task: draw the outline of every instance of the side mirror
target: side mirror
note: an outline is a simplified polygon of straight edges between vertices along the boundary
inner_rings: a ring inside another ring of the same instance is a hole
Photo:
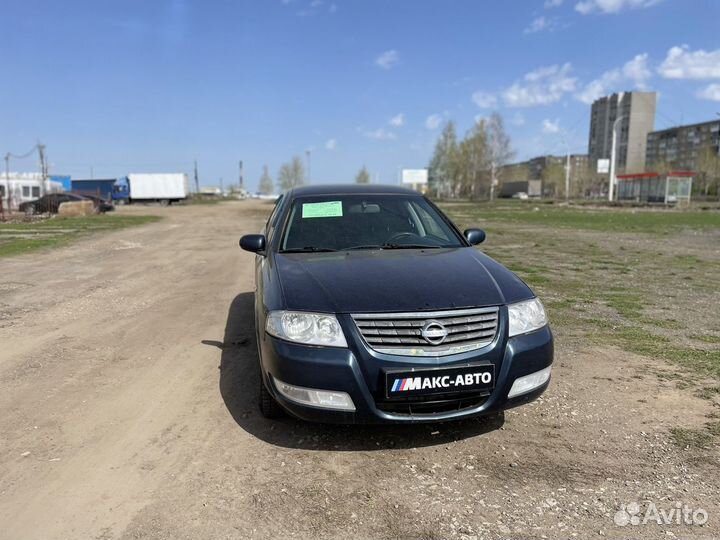
[[[485,240],[486,236],[485,232],[483,230],[476,228],[465,229],[464,234],[465,238],[470,245],[476,245],[481,243]]]
[[[248,234],[250,235],[245,235],[240,238],[239,244],[242,249],[251,252],[257,253],[265,250],[266,246],[266,239],[264,235],[260,234]]]

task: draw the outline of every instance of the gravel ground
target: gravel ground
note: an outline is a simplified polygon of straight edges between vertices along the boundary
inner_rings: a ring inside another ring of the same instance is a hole
[[[678,367],[608,347],[558,340],[553,382],[547,393],[532,405],[506,412],[504,419],[433,425],[389,427],[335,427],[307,424],[287,418],[272,422],[261,418],[257,409],[257,374],[253,322],[253,257],[236,248],[239,235],[259,230],[270,207],[259,201],[166,208],[122,208],[121,213],[156,213],[166,218],[158,223],[96,236],[68,247],[0,261],[0,521],[1,539],[366,538],[720,538],[720,451],[716,448],[681,448],[670,436],[671,427],[700,428],[713,413],[713,402],[681,390],[672,378]],[[654,508],[666,514],[679,505],[708,514],[705,525],[673,523],[624,524]]]

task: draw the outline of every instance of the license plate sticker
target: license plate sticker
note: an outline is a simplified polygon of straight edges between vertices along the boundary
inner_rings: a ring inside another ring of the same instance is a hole
[[[465,366],[456,368],[421,370],[387,373],[387,397],[405,397],[423,395],[490,390],[494,387],[494,364],[477,366]]]

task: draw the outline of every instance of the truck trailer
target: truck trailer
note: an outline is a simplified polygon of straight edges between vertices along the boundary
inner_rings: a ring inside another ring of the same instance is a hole
[[[166,174],[131,174],[126,177],[117,180],[113,194],[113,201],[119,204],[138,202],[159,202],[165,206],[188,198],[188,179],[185,173],[168,173]]]
[[[71,179],[71,191],[80,195],[99,197],[107,201],[111,201],[113,198],[114,189],[116,182],[115,178],[109,179]]]

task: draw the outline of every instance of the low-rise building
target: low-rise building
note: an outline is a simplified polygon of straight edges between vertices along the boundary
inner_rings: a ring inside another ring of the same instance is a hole
[[[542,193],[546,196],[554,196],[560,193],[564,193],[565,169],[567,162],[567,156],[553,155],[546,155],[532,158],[526,161],[506,165],[502,168],[501,177],[503,184],[511,182],[536,180],[542,182]],[[577,194],[583,192],[590,176],[588,166],[588,154],[570,154],[570,175],[571,193]]]
[[[720,155],[720,119],[712,121],[681,126],[651,132],[647,134],[646,162],[650,168],[670,168],[696,171],[703,169],[703,160]]]
[[[10,172],[6,174],[0,174],[0,198],[2,198],[3,208],[8,209],[15,210],[22,202],[34,200],[47,193],[63,191],[62,183],[47,179],[43,183],[43,179],[41,173],[30,173]]]

